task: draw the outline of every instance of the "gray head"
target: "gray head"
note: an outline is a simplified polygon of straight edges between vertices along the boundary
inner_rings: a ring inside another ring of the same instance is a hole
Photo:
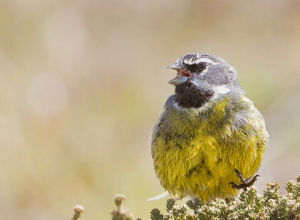
[[[224,60],[218,57],[211,55],[199,53],[194,54],[188,54],[179,58],[175,64],[168,66],[168,68],[177,70],[177,76],[173,79],[169,81],[170,84],[174,84],[176,87],[175,91],[176,101],[180,106],[188,108],[191,107],[199,107],[214,97],[220,96],[230,92],[242,92],[242,91],[237,80],[237,74],[234,68]]]

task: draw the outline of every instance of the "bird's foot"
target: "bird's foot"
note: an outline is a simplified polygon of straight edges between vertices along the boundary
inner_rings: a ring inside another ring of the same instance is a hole
[[[241,173],[241,172],[236,169],[235,170],[235,171],[237,175],[242,183],[241,184],[237,184],[233,182],[228,183],[232,185],[232,188],[237,189],[243,189],[245,192],[247,189],[247,188],[253,185],[259,176],[260,175],[256,175],[251,178],[245,179]]]

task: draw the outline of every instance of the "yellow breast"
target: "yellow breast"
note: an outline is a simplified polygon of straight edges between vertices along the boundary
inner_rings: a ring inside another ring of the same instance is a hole
[[[187,195],[196,196],[201,198],[205,201],[218,197],[224,198],[236,195],[238,191],[231,187],[230,182],[240,183],[233,169],[238,169],[247,178],[253,175],[257,170],[260,164],[265,147],[267,136],[262,117],[256,109],[252,110],[252,102],[238,100],[244,104],[251,113],[251,117],[238,127],[234,125],[239,108],[232,106],[231,100],[227,98],[203,109],[186,109],[182,110],[174,108],[167,108],[162,115],[153,135],[152,146],[152,150],[155,170],[162,184],[171,194],[183,197]],[[253,120],[255,124],[250,124]]]

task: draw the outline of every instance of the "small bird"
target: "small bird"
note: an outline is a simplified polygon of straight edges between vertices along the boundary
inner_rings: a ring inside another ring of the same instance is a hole
[[[206,202],[218,198],[230,199],[237,195],[239,189],[245,189],[254,184],[258,176],[256,173],[260,165],[268,140],[268,133],[266,129],[264,119],[253,103],[245,94],[237,79],[237,72],[231,65],[224,60],[216,56],[202,53],[186,54],[179,58],[175,63],[167,68],[177,70],[177,76],[168,83],[175,85],[175,93],[168,98],[157,123],[154,127],[151,144],[151,148],[155,171],[163,187],[173,196],[181,198],[188,196],[192,198],[199,198]]]

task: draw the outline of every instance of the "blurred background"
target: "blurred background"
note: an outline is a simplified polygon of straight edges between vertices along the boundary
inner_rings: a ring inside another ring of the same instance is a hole
[[[149,219],[149,211],[155,207],[162,208],[164,201],[146,202],[147,198],[160,194],[164,191],[154,173],[150,150],[150,138],[153,127],[165,101],[174,88],[166,83],[176,74],[164,68],[180,56],[190,52],[203,52],[215,54],[230,62],[239,71],[239,80],[249,96],[264,115],[270,135],[270,143],[260,170],[261,177],[256,185],[262,193],[266,181],[277,180],[282,186],[288,179],[295,179],[299,171],[300,116],[300,5],[298,0],[211,1],[189,0],[181,1],[109,0],[1,0],[0,5],[0,181],[0,209],[2,219],[70,219],[73,207],[77,202],[87,208],[83,219],[108,219],[114,206],[113,199],[116,193],[127,194],[126,206],[137,216]]]

